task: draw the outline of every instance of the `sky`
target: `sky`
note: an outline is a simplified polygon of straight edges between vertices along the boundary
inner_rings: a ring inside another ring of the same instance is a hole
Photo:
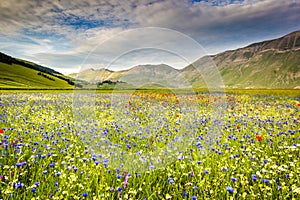
[[[141,64],[157,64],[164,63],[179,69],[184,67],[202,56],[216,54],[226,50],[234,49],[246,46],[252,43],[276,38],[300,29],[300,0],[294,0],[171,0],[71,0],[0,0],[0,51],[9,55],[34,62],[54,69],[62,73],[67,74],[81,71],[88,68],[107,68],[111,70],[122,70]]]

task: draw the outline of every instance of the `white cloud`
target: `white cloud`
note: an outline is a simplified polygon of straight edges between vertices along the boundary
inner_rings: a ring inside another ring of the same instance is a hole
[[[220,1],[219,6],[211,6],[215,1],[209,1],[209,3],[173,0],[163,1],[132,0],[128,1],[110,0],[81,0],[65,1],[53,0],[41,1],[29,0],[25,1],[13,0],[1,0],[0,5],[0,50],[22,58],[27,58],[58,69],[77,69],[91,50],[101,43],[130,28],[157,27],[169,28],[183,33],[197,40],[206,50],[210,54],[225,50],[239,47],[253,42],[277,37],[300,28],[299,20],[300,16],[300,3],[293,1],[281,1],[273,0],[253,1],[249,0],[242,2]],[[133,49],[139,47],[142,41],[148,43],[142,35],[136,34],[117,42],[112,42],[103,49],[96,49],[86,66],[105,66],[113,59],[111,55],[115,55],[127,46]],[[177,67],[184,64],[170,55],[162,59],[154,59],[158,55],[140,51],[144,53],[132,55],[136,62],[142,62],[148,59],[154,63],[161,61]],[[170,43],[168,48],[176,48],[180,47],[186,51],[184,55],[188,57],[195,57],[189,46],[166,36],[165,41]],[[133,63],[124,61],[123,67]],[[156,33],[159,41],[163,35]],[[150,45],[158,47],[154,40]],[[96,59],[100,54],[101,60]]]

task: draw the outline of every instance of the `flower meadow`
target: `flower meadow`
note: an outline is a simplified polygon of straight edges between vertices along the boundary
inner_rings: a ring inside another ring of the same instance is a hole
[[[75,95],[70,93],[21,93],[5,92],[0,94],[0,199],[194,199],[300,199],[300,163],[299,159],[300,141],[300,97],[210,93],[182,94],[143,92],[130,94],[120,93],[84,93]]]

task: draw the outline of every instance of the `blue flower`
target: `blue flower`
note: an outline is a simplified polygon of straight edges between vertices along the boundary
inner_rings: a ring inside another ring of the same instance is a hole
[[[184,192],[183,191],[183,196],[188,197],[189,196],[188,193]]]
[[[36,192],[36,188],[34,186],[31,190],[31,192],[35,193]]]
[[[231,179],[234,183],[235,182],[238,180],[234,177],[231,177]]]
[[[123,175],[117,174],[116,177],[118,179],[120,179],[122,176]]]
[[[54,175],[59,176],[61,175],[61,172],[58,172]]]
[[[119,191],[121,192],[123,190],[122,187],[119,187],[118,190]]]
[[[35,182],[34,184],[37,186],[39,186],[40,182]]]
[[[227,186],[226,188],[229,193],[233,193],[234,192],[234,188],[230,187],[232,186]]]
[[[262,183],[268,183],[270,181],[267,179],[262,179]]]
[[[18,167],[21,167],[22,165],[22,163],[16,163],[17,168]]]
[[[192,196],[192,200],[197,200],[197,197],[196,196]]]
[[[198,186],[194,186],[192,187],[194,190],[198,190]]]
[[[175,183],[173,178],[168,178],[168,180],[170,184],[174,184]]]
[[[82,196],[85,197],[89,196],[88,195],[87,191],[86,193],[85,191]]]

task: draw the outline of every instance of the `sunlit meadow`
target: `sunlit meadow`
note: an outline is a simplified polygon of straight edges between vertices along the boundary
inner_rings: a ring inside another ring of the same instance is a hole
[[[127,95],[122,93],[118,94],[94,93],[89,97],[95,99],[90,109],[82,109],[85,99],[81,98],[74,102],[74,94],[70,93],[1,93],[0,98],[0,199],[170,199],[300,199],[300,164],[299,159],[300,141],[300,97],[256,95],[205,93],[176,95],[169,93],[150,92]]]

